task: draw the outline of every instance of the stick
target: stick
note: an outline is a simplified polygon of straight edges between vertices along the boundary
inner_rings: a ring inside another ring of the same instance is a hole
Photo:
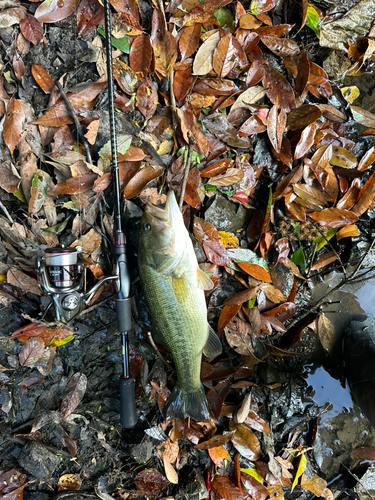
[[[56,81],[55,84],[58,89],[65,104],[80,136],[85,149],[87,160],[89,164],[92,164],[92,160],[88,142],[84,136],[80,123],[77,117],[73,107],[66,94],[62,86],[59,81]]]
[[[7,218],[12,225],[14,224],[14,222],[7,209],[0,200],[0,206]]]
[[[192,158],[193,150],[195,144],[195,140],[193,135],[191,131],[188,132],[189,144],[187,158],[185,165],[183,181],[181,187],[181,191],[179,203],[179,207],[182,212],[182,209],[184,198],[188,177],[190,170],[191,162]]]
[[[152,335],[150,331],[147,332],[149,340],[158,357],[166,364],[166,366],[174,372],[176,371],[169,365],[169,364],[162,355],[156,345],[153,339]]]

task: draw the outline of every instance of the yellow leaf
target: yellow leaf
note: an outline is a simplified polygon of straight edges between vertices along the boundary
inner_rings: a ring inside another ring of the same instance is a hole
[[[0,275],[0,281],[2,282],[6,282],[6,275]]]
[[[237,237],[232,233],[223,231],[218,231],[221,243],[223,244],[225,248],[238,248],[239,246],[239,241]]]
[[[69,336],[64,338],[53,338],[50,343],[49,345],[59,347],[57,346],[61,346],[69,342],[74,339],[74,335]]]
[[[292,493],[294,489],[297,484],[299,479],[302,475],[306,469],[306,456],[305,458],[304,452],[301,456],[301,458],[297,471],[295,478],[292,485],[291,491]]]
[[[348,87],[344,87],[340,89],[343,96],[345,100],[351,104],[359,97],[360,93],[358,87],[354,86],[350,86]]]
[[[343,238],[348,237],[356,237],[360,234],[357,226],[353,224],[342,228],[337,232],[337,237],[336,235],[337,241],[338,241]]]
[[[255,468],[248,468],[244,469],[240,469],[241,471],[257,480],[258,482],[263,483],[263,479],[261,475],[259,474]]]

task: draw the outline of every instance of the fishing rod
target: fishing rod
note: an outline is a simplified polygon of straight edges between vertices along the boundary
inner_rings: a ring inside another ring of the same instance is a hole
[[[129,344],[128,333],[131,328],[131,309],[130,288],[131,282],[126,254],[126,238],[122,227],[121,208],[121,198],[117,149],[114,98],[112,56],[109,0],[104,0],[105,26],[105,43],[107,59],[107,67],[110,133],[112,160],[111,167],[115,196],[113,239],[113,254],[115,269],[115,274],[101,279],[88,291],[82,291],[85,287],[83,252],[82,247],[68,248],[51,248],[46,250],[43,257],[38,260],[37,270],[41,287],[47,295],[51,297],[55,308],[56,318],[63,323],[67,323],[84,310],[104,282],[112,280],[116,283],[117,292],[115,301],[117,321],[117,326],[122,338],[123,373],[120,379],[120,423],[125,428],[133,428],[137,422],[137,415],[135,401],[135,383],[129,368]]]

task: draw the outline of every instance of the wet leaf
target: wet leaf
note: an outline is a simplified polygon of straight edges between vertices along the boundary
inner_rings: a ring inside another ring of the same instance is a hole
[[[183,21],[183,26],[191,26],[195,24],[203,24],[210,20],[216,11],[228,4],[232,0],[207,0],[205,3],[193,8],[189,13],[184,16]]]
[[[283,57],[292,56],[298,54],[300,50],[296,42],[292,41],[294,40],[280,38],[275,36],[261,36],[262,43],[271,51],[278,56]]]
[[[21,328],[12,333],[10,338],[15,339],[17,338],[19,341],[25,343],[29,338],[34,337],[39,337],[43,339],[45,346],[50,345],[62,345],[63,341],[67,339],[71,340],[74,337],[71,331],[60,328],[49,328],[43,325],[39,325],[35,323],[31,323]]]
[[[34,64],[31,67],[31,71],[34,78],[36,82],[43,91],[47,94],[51,92],[55,85],[54,82],[45,69],[38,65]]]
[[[13,65],[13,69],[16,77],[22,84],[23,80],[23,76],[25,75],[26,71],[23,61],[21,57],[17,51],[14,54],[12,63]]]
[[[307,7],[306,20],[306,26],[307,26],[313,30],[318,37],[320,36],[320,30],[321,22],[319,14],[315,6],[314,5],[309,3]]]
[[[333,146],[332,151],[332,156],[330,160],[330,165],[338,166],[344,168],[356,168],[357,164],[357,159],[353,153],[344,148],[336,146]]]
[[[19,356],[19,361],[22,366],[33,367],[36,365],[43,354],[45,349],[43,340],[39,337],[35,337],[27,340],[21,350]]]
[[[250,264],[245,262],[238,262],[238,266],[244,271],[251,276],[258,280],[270,283],[272,282],[271,276],[270,276],[269,272],[262,267],[258,265],[254,264]]]
[[[193,75],[205,75],[210,72],[213,68],[213,55],[216,48],[219,42],[221,37],[219,32],[215,32],[205,41],[199,49],[195,57],[193,64]]]
[[[328,204],[325,195],[322,190],[312,186],[305,184],[301,184],[297,183],[293,185],[293,189],[296,195],[299,197],[298,202],[304,206],[308,208],[315,209],[324,207]]]
[[[336,237],[337,241],[339,241],[344,238],[349,237],[356,237],[360,235],[359,228],[355,225],[351,225],[344,227],[338,231]]]
[[[355,120],[359,123],[367,127],[375,128],[375,114],[372,113],[360,107],[356,106],[350,106],[354,120]]]
[[[324,209],[319,212],[313,212],[308,215],[316,222],[323,226],[335,228],[343,227],[357,222],[359,214],[355,210],[355,206],[352,211],[347,210],[343,209],[333,208]]]
[[[277,303],[281,303],[286,301],[286,299],[283,295],[282,292],[272,285],[270,284],[268,285],[261,285],[260,289],[262,290],[268,299],[272,302]]]
[[[26,480],[26,475],[19,472],[14,469],[12,469],[6,472],[2,472],[0,475],[0,494],[5,495],[10,492],[20,487]]]
[[[254,411],[250,410],[244,422],[248,426],[260,432],[267,433],[271,433],[271,431],[267,423],[260,417]]]
[[[55,185],[52,190],[53,195],[70,194],[81,194],[89,190],[93,185],[98,176],[97,174],[93,174],[85,174],[81,176],[69,178],[67,180]]]
[[[291,86],[284,76],[274,68],[264,63],[261,67],[263,75],[262,82],[265,89],[267,89],[267,95],[273,104],[275,104],[277,97],[279,107],[284,109],[288,112],[295,108],[295,97]]]
[[[232,233],[227,232],[223,231],[219,231],[220,240],[226,249],[231,248],[238,248],[239,246],[239,241],[237,237]]]
[[[361,190],[358,196],[358,200],[351,210],[359,216],[363,214],[367,210],[373,207],[375,196],[375,173],[370,176],[370,177]],[[354,219],[353,222],[357,222]]]
[[[137,474],[134,480],[139,490],[143,493],[151,496],[151,494],[157,494],[161,491],[167,487],[168,483],[164,476],[157,471],[152,469],[147,469],[142,471]]]
[[[230,168],[223,174],[218,176],[211,179],[210,178],[209,184],[215,186],[228,186],[234,184],[238,182],[244,177],[244,173],[243,170],[235,168]]]
[[[371,147],[364,155],[361,159],[358,165],[358,170],[362,172],[363,171],[370,167],[375,161],[375,147]]]
[[[38,19],[30,14],[28,12],[26,16],[19,24],[21,32],[25,38],[25,39],[29,41],[33,44],[37,46],[42,40],[44,35],[43,28],[41,24]]]
[[[135,73],[139,73],[141,76],[146,77],[150,69],[152,61],[153,52],[149,36],[144,35],[140,35],[142,36],[136,37],[131,46],[129,56],[129,63],[130,67]]]
[[[21,500],[23,499],[23,495],[24,489],[27,484],[26,482],[26,484],[2,496],[2,500]]]
[[[61,403],[60,411],[61,413],[61,422],[63,422],[77,407],[81,401],[86,391],[87,385],[87,380],[86,375],[82,374],[78,372],[79,373],[75,373],[68,383],[65,389],[65,392],[69,391],[69,394],[65,395]]]
[[[231,438],[233,445],[241,455],[249,460],[257,460],[259,457],[261,449],[260,448],[260,444],[257,438],[253,432],[248,429],[245,425],[240,424],[236,427],[234,435]]]
[[[68,450],[68,451],[73,458],[77,455],[77,444],[65,431],[62,427],[60,427],[61,433],[61,441],[64,447],[65,446]]]
[[[220,446],[218,447],[210,448],[208,451],[209,455],[211,459],[217,467],[225,467],[227,462],[233,461],[232,460],[228,452],[224,446]]]
[[[242,493],[240,489],[233,484],[229,479],[228,476],[223,476],[216,474],[213,479],[211,483],[211,487],[215,494],[217,499],[218,498],[225,500],[246,500]]]
[[[336,341],[336,335],[335,328],[331,321],[322,313],[318,317],[317,327],[318,329],[318,333],[319,339],[323,348],[330,354],[332,353],[332,350]]]
[[[229,432],[224,435],[216,435],[206,441],[203,442],[196,445],[195,446],[196,449],[208,450],[213,449],[220,447],[223,447],[223,445],[229,442],[233,434],[233,432]]]
[[[201,30],[201,24],[195,24],[193,25],[184,27],[181,34],[178,44],[179,44],[179,48],[181,55],[181,61],[191,56],[195,52],[198,47],[200,38]]]
[[[79,475],[77,474],[65,474],[59,478],[57,486],[58,487],[58,491],[73,490],[73,491],[80,490],[82,485],[82,482]]]
[[[18,173],[16,169],[10,161],[4,161],[0,163],[0,187],[9,193],[14,193],[19,189],[20,181],[21,183],[21,178]]]
[[[305,453],[302,453],[298,468],[296,474],[295,478],[292,485],[291,492],[292,492],[297,484],[299,479],[305,471],[307,466],[306,458],[304,454]]]
[[[98,25],[104,25],[104,10],[103,5],[100,4],[99,0],[81,0],[78,6],[76,13],[78,33],[79,37],[87,34],[94,30]]]
[[[270,10],[274,8],[276,4],[276,0],[252,0],[250,6],[250,12],[256,16],[262,13],[268,12]]]
[[[21,137],[22,130],[23,124],[25,121],[25,115],[22,107],[21,102],[13,97],[10,102],[6,113],[6,117],[3,126],[3,138],[6,145],[9,148],[12,158],[14,150],[18,143]]]
[[[229,74],[236,60],[237,52],[233,39],[232,35],[229,33],[221,38],[219,42],[214,51],[213,60],[213,68],[216,73],[219,77],[223,78]]]
[[[304,473],[301,478],[301,487],[309,491],[318,497],[321,497],[323,493],[327,486],[327,482],[322,478],[320,478],[317,474],[313,474],[311,478],[308,478]]]
[[[35,12],[35,16],[38,21],[42,23],[54,23],[65,19],[71,15],[75,10],[77,6],[77,0],[45,0],[42,4],[38,6],[37,10]]]
[[[318,106],[310,104],[306,104],[293,109],[288,115],[287,122],[287,126],[289,130],[293,130],[307,127],[309,125],[317,120],[322,116],[322,112]]]
[[[317,129],[317,124],[314,122],[307,126],[303,131],[300,138],[295,150],[294,159],[299,159],[305,156],[313,145],[314,144],[315,136]]]
[[[194,77],[192,75],[192,70],[190,65],[184,70],[175,71],[173,83],[173,88],[175,96],[178,101],[183,101],[186,97],[192,86],[194,81]],[[195,107],[192,103],[191,100],[192,95],[190,93],[190,106]],[[204,95],[199,97],[204,98]],[[199,95],[195,94],[197,96]]]
[[[209,165],[200,171],[200,174],[202,178],[206,177],[210,178],[223,173],[224,172],[233,164],[233,160],[229,158],[225,158],[223,159],[215,162]]]
[[[221,312],[218,322],[218,333],[219,335],[238,312],[240,310],[242,302],[238,302],[236,298],[235,300],[236,304],[230,304],[224,305],[224,306]],[[245,299],[244,302],[246,301]]]
[[[227,117],[221,114],[216,114],[205,118],[203,121],[206,128],[219,139],[230,146],[240,148],[250,148],[250,142],[248,138],[244,137],[239,137],[236,129],[228,122]]]

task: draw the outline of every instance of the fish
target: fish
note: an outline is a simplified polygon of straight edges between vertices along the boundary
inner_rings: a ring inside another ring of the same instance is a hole
[[[210,416],[209,408],[200,376],[202,353],[213,359],[221,353],[222,347],[220,339],[207,321],[207,311],[204,290],[213,289],[213,283],[206,273],[199,268],[191,239],[185,225],[173,191],[168,192],[165,207],[157,206],[147,202],[141,221],[138,251],[138,265],[140,279],[146,301],[151,314],[152,333],[156,342],[164,346],[171,354],[176,370],[176,383],[169,398],[163,408],[162,414],[166,420],[174,420],[189,417],[197,421],[209,420]]]

